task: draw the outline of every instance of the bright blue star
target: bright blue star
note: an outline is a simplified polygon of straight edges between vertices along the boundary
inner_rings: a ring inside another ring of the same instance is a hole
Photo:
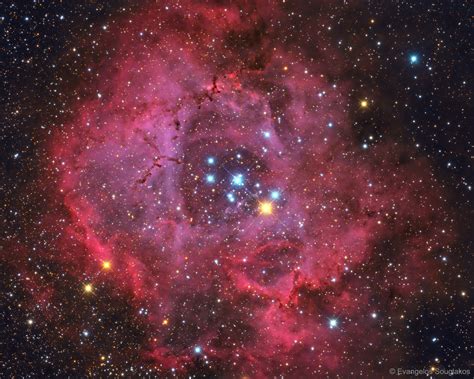
[[[215,164],[215,158],[213,157],[209,157],[207,158],[207,162],[210,166],[211,165]]]
[[[418,62],[418,56],[414,54],[410,56],[410,61],[413,65],[414,64]]]
[[[333,123],[331,122],[330,122],[326,125],[330,128],[334,127],[333,126]]]
[[[227,194],[227,198],[231,203],[235,202],[235,198],[234,194],[230,193]]]
[[[272,190],[270,195],[273,200],[278,200],[280,198],[280,194],[279,191],[274,190],[273,192]]]
[[[244,185],[244,178],[242,174],[237,174],[232,176],[232,185],[240,187]]]
[[[212,174],[208,174],[206,177],[206,181],[209,183],[215,183],[215,176]]]
[[[196,354],[200,354],[202,352],[202,348],[200,346],[196,346],[194,347],[194,351]]]
[[[329,328],[331,329],[336,328],[338,324],[338,320],[336,319],[330,319],[329,322]]]
[[[268,138],[266,139],[270,138],[271,134],[269,131],[263,131],[263,134],[264,138]]]

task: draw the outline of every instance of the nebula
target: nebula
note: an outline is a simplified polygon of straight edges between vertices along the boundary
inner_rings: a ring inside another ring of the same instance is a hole
[[[380,322],[396,324],[415,309],[413,294],[440,287],[431,254],[453,237],[444,231],[448,213],[443,207],[440,188],[426,159],[410,159],[417,153],[389,138],[361,143],[355,114],[368,112],[376,99],[361,96],[346,74],[340,53],[331,48],[324,37],[307,39],[317,20],[299,21],[281,4],[260,2],[184,2],[179,6],[147,5],[134,14],[120,17],[107,25],[110,37],[97,43],[108,58],[90,65],[95,91],[78,90],[78,98],[69,122],[51,138],[48,164],[58,179],[47,191],[68,210],[54,258],[93,296],[99,296],[101,286],[107,285],[119,294],[130,294],[132,310],[142,318],[147,334],[140,347],[140,360],[161,375],[190,375],[201,371],[219,377],[320,377],[326,375],[355,375],[363,369],[370,373],[385,372],[401,359],[399,349],[379,359],[381,348],[404,336],[387,334]],[[294,23],[298,29],[293,36],[282,32],[281,23]]]

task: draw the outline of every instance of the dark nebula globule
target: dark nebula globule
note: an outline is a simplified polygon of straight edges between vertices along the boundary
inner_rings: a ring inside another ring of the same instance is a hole
[[[2,317],[0,371],[4,377],[141,377],[292,378],[416,376],[406,370],[424,370],[424,375],[441,375],[448,370],[467,377],[472,375],[471,225],[472,145],[471,25],[468,3],[373,3],[333,1],[187,1],[160,1],[58,4],[37,2],[1,5],[5,55],[2,139]]]

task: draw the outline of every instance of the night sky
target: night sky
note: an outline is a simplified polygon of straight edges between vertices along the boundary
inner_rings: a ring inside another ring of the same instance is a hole
[[[0,377],[10,377],[349,378],[415,377],[414,369],[435,377],[448,372],[473,377],[473,166],[473,8],[469,1],[368,2],[335,0],[231,1],[55,1],[22,1],[0,2],[1,49],[0,206]]]

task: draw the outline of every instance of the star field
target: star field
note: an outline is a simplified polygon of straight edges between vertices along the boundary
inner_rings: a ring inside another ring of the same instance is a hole
[[[325,378],[415,376],[414,369],[437,377],[447,370],[466,378],[472,376],[472,119],[472,19],[467,2],[229,1],[183,1],[52,2],[24,1],[0,5],[2,33],[1,220],[1,285],[0,372],[2,377]]]

